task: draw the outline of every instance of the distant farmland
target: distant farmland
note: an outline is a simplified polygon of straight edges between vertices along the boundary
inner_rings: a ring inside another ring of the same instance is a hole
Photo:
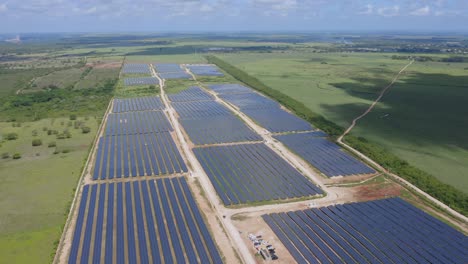
[[[468,99],[468,90],[466,86],[468,79],[466,73],[467,63],[417,62],[408,68],[407,73],[391,89],[374,111],[358,123],[351,134],[365,137],[382,145],[398,156],[429,173],[463,191],[468,190],[468,130],[466,118],[468,110],[465,106]],[[391,54],[347,54],[335,53],[319,54],[295,52],[285,54],[275,53],[271,54],[251,53],[227,54],[220,57],[258,78],[267,85],[289,95],[302,102],[313,111],[344,127],[356,116],[363,111],[381,88],[388,84],[394,75],[406,62],[391,59]]]

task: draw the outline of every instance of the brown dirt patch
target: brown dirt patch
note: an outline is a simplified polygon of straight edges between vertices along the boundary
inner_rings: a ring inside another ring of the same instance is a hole
[[[360,186],[355,187],[355,196],[356,200],[361,201],[365,201],[372,200],[381,199],[389,197],[400,196],[404,188],[401,186],[389,181],[385,183],[371,184]]]

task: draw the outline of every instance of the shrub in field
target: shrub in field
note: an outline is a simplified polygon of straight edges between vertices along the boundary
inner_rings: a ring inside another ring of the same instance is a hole
[[[7,140],[14,140],[18,139],[18,134],[13,132],[12,133],[8,133],[4,135],[4,138]]]
[[[42,144],[42,140],[40,139],[33,139],[32,142],[32,146],[41,146]]]
[[[32,132],[32,136],[34,136],[34,137],[38,135],[38,131],[37,130],[33,130]]]
[[[75,114],[71,114],[70,116],[70,120],[76,120],[77,116]]]
[[[48,146],[49,148],[54,147],[56,147],[56,142],[54,141],[50,142],[49,141]]]
[[[10,157],[9,153],[5,152],[6,153],[2,153],[1,157],[3,158],[1,159],[6,159]]]
[[[89,127],[86,126],[82,127],[82,133],[85,134],[90,132],[91,130],[91,128]]]
[[[62,152],[63,153],[68,153],[71,151],[67,149],[63,149]]]
[[[20,153],[16,153],[11,157],[14,159],[20,159],[21,158],[21,154]]]

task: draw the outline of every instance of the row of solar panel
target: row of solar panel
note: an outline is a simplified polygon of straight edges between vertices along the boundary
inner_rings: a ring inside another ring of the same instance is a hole
[[[150,97],[144,97],[124,99],[113,99],[113,105],[112,112],[116,113],[125,112],[137,111],[154,110],[162,110],[165,108],[159,96],[152,96]]]
[[[253,202],[284,199],[322,194],[321,190],[278,155],[262,143],[256,143],[254,144],[245,144],[225,146],[219,146],[199,148],[194,148],[194,153],[204,169],[221,199],[225,205],[242,204]]]
[[[99,139],[93,174],[93,180],[154,175],[164,175],[178,173],[183,173],[188,171],[185,163],[180,154],[170,133],[171,132],[161,132],[159,133],[125,135],[102,137]]]
[[[180,122],[189,136],[192,142],[196,145],[201,145],[233,142],[254,141],[262,141],[261,137],[243,123],[238,117],[231,115],[227,116],[219,116],[204,118],[181,119]]]
[[[193,74],[201,76],[223,76],[225,75],[221,72],[219,70],[215,65],[186,65],[186,66]]]
[[[158,73],[167,73],[178,72],[183,71],[183,70],[179,64],[171,63],[154,63],[153,66]]]
[[[84,186],[78,211],[78,215],[70,252],[68,263],[216,263],[222,263],[222,260],[186,182],[183,177],[178,178],[143,181],[89,185]]]
[[[156,85],[160,83],[156,77],[133,77],[131,78],[125,78],[124,81],[124,85],[127,86],[150,85]]]
[[[168,97],[171,102],[180,102],[199,101],[214,100],[213,96],[206,92],[201,88],[200,87],[192,86],[178,93],[172,94],[168,94]]]
[[[249,141],[258,141],[262,138],[252,130],[240,119],[233,114],[229,109],[217,102],[213,101],[189,101],[187,102],[176,102],[172,103],[175,109],[178,113],[180,122],[184,128],[193,143],[197,145]]]
[[[310,132],[312,133],[302,133],[273,136],[294,152],[318,169],[324,174],[329,177],[353,175],[358,174],[370,174],[376,171],[347,153],[334,143],[324,138],[319,137],[324,133]]]
[[[323,137],[327,135],[319,131],[314,131],[309,133],[302,133],[286,135],[279,135],[275,137],[298,154],[328,177],[376,173],[373,169],[361,162],[344,151],[335,144],[325,139],[316,137]],[[230,103],[236,106],[245,114],[251,118],[261,126],[273,133],[296,132],[313,130],[313,128],[309,123],[298,117],[281,109],[278,103],[253,91],[249,88],[236,84],[221,84],[209,86],[216,92],[220,93],[220,97]]]
[[[125,64],[124,64],[122,69],[122,73],[129,74],[150,74],[151,72],[148,64],[131,63],[127,63]]]
[[[153,132],[157,132],[172,131],[172,127],[164,112],[160,111],[141,111],[139,112],[113,113],[108,115],[105,133],[105,135],[109,136],[113,135],[136,134],[140,134]]]
[[[442,222],[427,214],[399,198],[392,198],[383,200],[334,206],[308,210],[284,213],[264,215],[262,217],[271,228],[298,263],[441,263],[468,263],[468,241],[466,236]]]

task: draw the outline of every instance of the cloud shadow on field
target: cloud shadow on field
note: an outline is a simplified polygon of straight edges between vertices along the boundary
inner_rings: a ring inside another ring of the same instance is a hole
[[[412,73],[405,76],[387,91],[379,104],[364,118],[358,121],[358,125],[372,134],[384,136],[391,140],[406,141],[424,145],[428,144],[444,146],[455,145],[468,150],[468,76],[455,76],[443,74]],[[388,84],[376,79],[361,80],[355,77],[355,82],[336,83],[332,85],[345,91],[351,96],[370,100],[377,98],[379,91]],[[361,104],[346,103],[348,104],[332,105],[324,104],[320,105],[333,115],[347,117],[349,123],[354,117],[349,117],[353,113],[361,114],[366,108]]]

